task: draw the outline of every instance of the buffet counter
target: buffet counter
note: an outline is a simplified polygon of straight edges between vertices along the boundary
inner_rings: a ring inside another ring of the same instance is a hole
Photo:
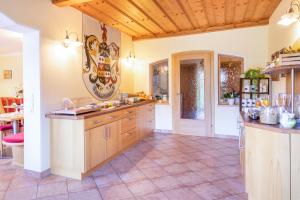
[[[288,199],[295,200],[300,200],[300,192],[298,188],[300,184],[300,159],[299,155],[300,149],[300,126],[292,129],[285,129],[278,125],[268,125],[260,123],[259,121],[251,120],[241,112],[241,120],[244,125],[245,143],[245,153],[244,157],[246,190],[249,200],[271,199],[284,200]]]
[[[50,119],[51,137],[51,173],[58,175],[76,179],[81,179],[111,160],[111,159],[153,132],[155,123],[155,110],[153,101],[143,101],[143,102],[126,105],[115,108],[78,115],[65,115],[49,114],[46,116]]]

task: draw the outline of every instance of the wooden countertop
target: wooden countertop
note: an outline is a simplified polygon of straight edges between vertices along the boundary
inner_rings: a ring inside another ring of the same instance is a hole
[[[252,120],[248,118],[244,112],[241,112],[240,114],[241,118],[243,121],[245,126],[246,126],[263,129],[266,130],[277,132],[286,134],[290,134],[295,133],[300,134],[300,126],[298,123],[296,127],[292,129],[288,129],[284,128],[279,124],[275,125],[261,124],[259,120]]]
[[[113,109],[107,110],[103,110],[86,113],[77,115],[72,115],[54,114],[52,113],[46,114],[46,117],[52,119],[64,119],[75,120],[79,120],[86,119],[110,113],[126,109],[140,106],[151,103],[155,103],[154,102],[153,100],[148,100],[137,103],[136,103],[129,105],[123,105],[119,107],[117,107]]]

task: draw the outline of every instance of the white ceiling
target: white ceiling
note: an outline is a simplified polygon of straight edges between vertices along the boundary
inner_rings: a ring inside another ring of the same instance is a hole
[[[22,34],[5,30],[4,29],[0,29],[0,55],[5,55],[21,53],[22,51]]]

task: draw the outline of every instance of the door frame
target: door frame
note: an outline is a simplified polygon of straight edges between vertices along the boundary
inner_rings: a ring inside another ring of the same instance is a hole
[[[174,85],[176,84],[175,73],[175,61],[177,57],[185,56],[193,54],[209,54],[210,58],[210,93],[211,97],[210,98],[210,102],[209,106],[211,111],[210,118],[207,123],[211,123],[211,128],[209,133],[206,135],[209,137],[214,137],[215,135],[215,131],[214,127],[215,121],[214,122],[215,114],[215,93],[214,89],[215,73],[214,67],[215,69],[214,62],[214,51],[204,50],[194,50],[192,51],[187,51],[175,53],[171,55],[172,59],[171,69],[172,79],[172,127],[173,133],[176,133],[175,126],[176,117],[175,113],[176,107],[175,102],[177,97]]]

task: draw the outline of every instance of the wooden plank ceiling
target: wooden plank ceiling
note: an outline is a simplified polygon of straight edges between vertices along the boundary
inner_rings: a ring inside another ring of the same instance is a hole
[[[120,30],[132,36],[133,40],[181,35],[199,33],[230,29],[242,27],[246,27],[264,25],[268,24],[271,15],[281,0],[53,0],[53,3],[59,6],[71,6],[96,19]]]

